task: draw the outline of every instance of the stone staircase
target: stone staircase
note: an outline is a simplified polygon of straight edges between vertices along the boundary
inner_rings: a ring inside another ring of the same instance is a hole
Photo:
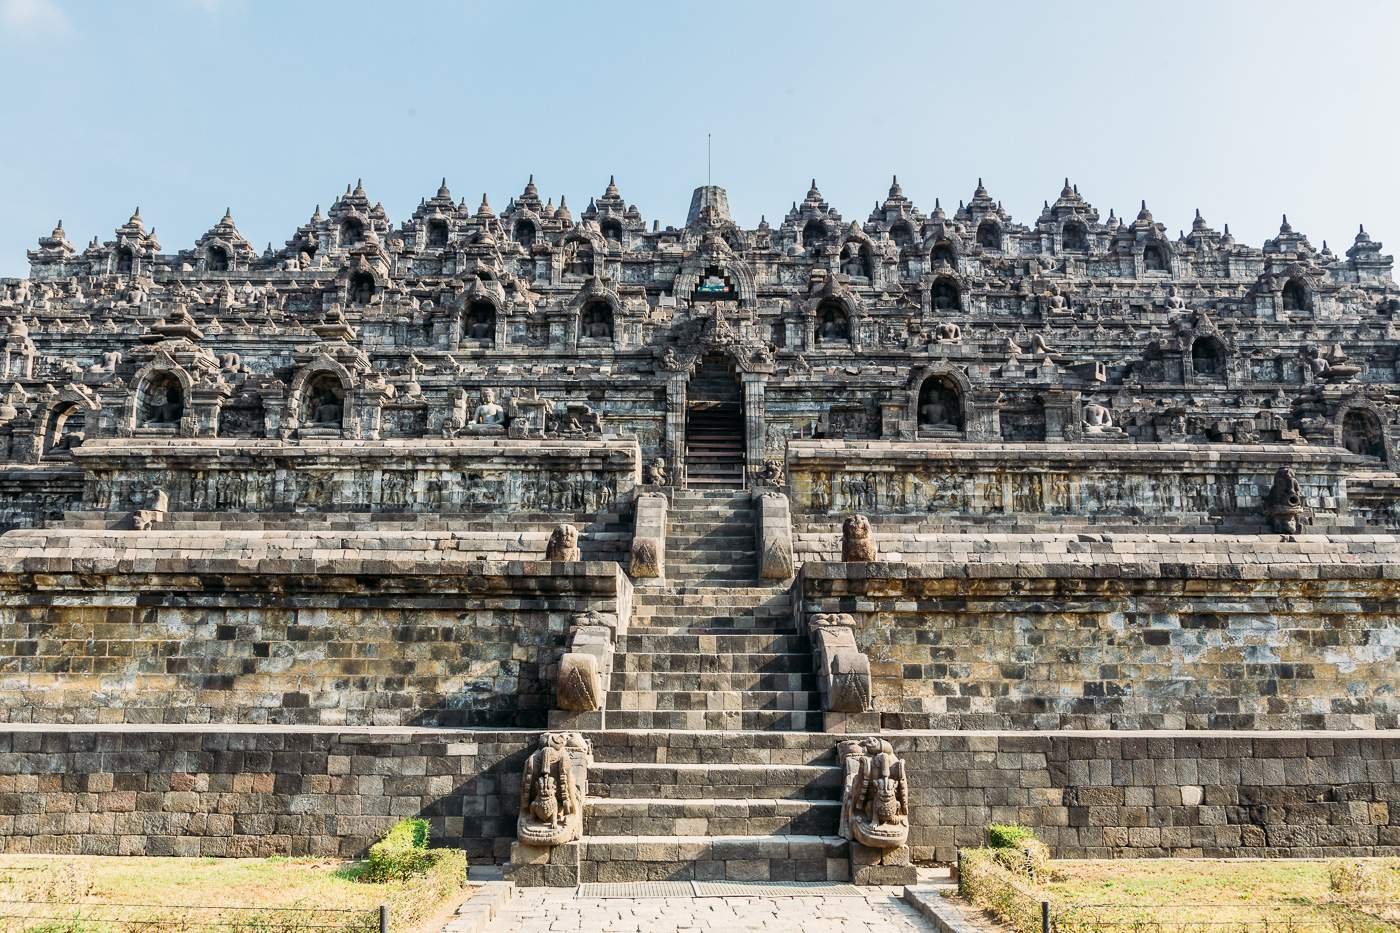
[[[731,490],[676,490],[668,521],[666,586],[635,590],[630,631],[618,644],[606,701],[605,732],[596,735],[579,869],[579,881],[734,880],[847,880],[850,876],[848,843],[838,835],[841,781],[832,738],[805,730],[821,730],[822,716],[808,640],[794,625],[787,586],[758,584],[751,496]]]
[[[662,731],[644,733],[611,731],[596,736],[585,816],[579,875],[580,882],[608,882],[682,880],[783,881],[842,881],[850,879],[849,843],[837,834],[842,776],[830,737],[807,733]]]
[[[692,488],[735,489],[744,486],[744,439],[742,413],[736,402],[690,409],[686,433],[686,482]]]

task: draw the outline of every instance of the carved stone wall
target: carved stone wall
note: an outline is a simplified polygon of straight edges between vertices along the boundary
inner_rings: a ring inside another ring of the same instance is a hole
[[[194,443],[170,440],[98,441],[79,447],[77,461],[86,471],[85,503],[91,509],[116,512],[140,507],[152,487],[165,488],[173,510],[201,512],[596,512],[628,500],[641,477],[637,442],[575,440],[559,442],[474,438],[412,442],[328,441],[311,443],[247,440]]]
[[[950,525],[1023,524],[1051,528],[1068,523],[1164,526],[1180,525],[1264,528],[1259,509],[1278,465],[1292,464],[1315,512],[1315,527],[1336,526],[1346,509],[1346,474],[1354,459],[1342,450],[1265,446],[1153,445],[1150,449],[1131,444],[1027,445],[977,444],[939,445],[891,442],[792,441],[788,450],[788,470],[795,514],[810,524],[855,512],[888,516],[901,525],[915,522]]]

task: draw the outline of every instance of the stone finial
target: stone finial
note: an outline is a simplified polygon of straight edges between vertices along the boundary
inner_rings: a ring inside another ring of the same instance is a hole
[[[878,549],[869,520],[863,514],[854,514],[843,521],[842,548],[842,560],[846,562],[866,562],[875,561],[878,556]]]
[[[1263,510],[1271,525],[1277,533],[1291,535],[1300,534],[1310,512],[1299,483],[1291,467],[1283,466],[1276,471],[1270,488],[1263,499]]]
[[[572,525],[564,523],[557,525],[551,534],[546,546],[545,561],[575,562],[581,560],[578,530]]]

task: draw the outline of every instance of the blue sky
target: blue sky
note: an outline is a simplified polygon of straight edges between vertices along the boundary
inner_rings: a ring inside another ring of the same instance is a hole
[[[75,245],[110,235],[138,203],[168,252],[187,247],[229,207],[253,244],[282,243],[318,202],[325,206],[359,176],[397,224],[446,176],[454,193],[474,203],[484,190],[499,209],[533,171],[543,193],[581,209],[614,172],[624,196],[662,224],[683,222],[690,191],[705,180],[705,133],[714,133],[714,182],[727,186],[736,220],[778,219],[814,175],[827,199],[848,218],[864,219],[895,173],[921,209],[966,199],[980,176],[1017,219],[1029,223],[1067,174],[1100,210],[1132,214],[1142,198],[1171,230],[1188,227],[1195,209],[1254,245],[1276,232],[1281,212],[1315,243],[1345,249],[1358,225],[1400,248],[1400,174],[1397,170],[1400,2],[1182,1],[1167,3],[707,2],[258,2],[254,0],[0,0],[0,275],[24,274],[26,250],[61,217]]]

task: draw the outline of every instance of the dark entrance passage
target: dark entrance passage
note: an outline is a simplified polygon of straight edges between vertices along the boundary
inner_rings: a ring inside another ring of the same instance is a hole
[[[745,439],[741,387],[730,363],[721,356],[711,355],[705,357],[688,385],[686,431],[686,485],[691,488],[743,488],[745,479],[744,466]]]

